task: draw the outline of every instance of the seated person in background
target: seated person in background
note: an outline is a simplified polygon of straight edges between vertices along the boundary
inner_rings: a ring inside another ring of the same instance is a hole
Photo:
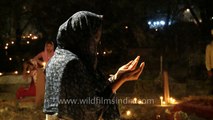
[[[29,88],[24,88],[22,87],[18,89],[17,94],[17,99],[24,98],[22,97],[29,96],[35,96],[35,103],[38,107],[39,106],[43,103],[44,96],[45,80],[45,76],[42,68],[46,67],[45,66],[45,65],[53,55],[54,53],[54,43],[51,41],[47,41],[45,44],[45,46],[44,51],[41,52],[32,59],[23,64],[23,78],[26,79],[31,76],[32,80]],[[36,80],[36,85],[35,83]]]
[[[31,60],[28,61],[23,64],[23,69],[24,67],[23,74],[23,78],[26,80],[28,80],[29,76],[31,79],[31,81],[29,86],[27,87],[21,87],[17,90],[16,94],[16,98],[19,99],[21,99],[28,96],[34,96],[36,95],[36,91],[35,84],[37,76],[37,63],[36,61],[31,59]]]
[[[43,72],[46,65],[52,56],[53,56],[54,52],[54,43],[51,41],[47,41],[45,42],[44,51],[41,52],[33,58],[37,63],[38,67],[39,66],[37,70],[37,77],[36,90],[36,94],[35,103],[37,106],[41,106],[39,105],[43,104],[44,97],[45,81],[45,77],[44,72]]]
[[[16,94],[16,98],[19,99],[21,99],[27,97],[35,97],[35,104],[37,107],[42,105],[43,104],[44,96],[45,80],[45,76],[43,70],[38,68],[42,66],[38,66],[37,61],[36,61],[33,59],[31,59],[23,64],[23,79],[28,80],[29,76],[31,79],[31,81],[29,86],[27,87],[21,87],[17,90]]]

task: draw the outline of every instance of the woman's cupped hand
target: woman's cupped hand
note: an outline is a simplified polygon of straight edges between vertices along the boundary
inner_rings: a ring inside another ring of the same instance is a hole
[[[120,67],[114,76],[115,77],[115,81],[116,80],[120,79],[126,81],[138,80],[138,79],[142,72],[145,65],[145,62],[142,62],[139,67],[138,65],[140,58],[140,56],[138,56],[133,60],[132,60],[126,64]]]

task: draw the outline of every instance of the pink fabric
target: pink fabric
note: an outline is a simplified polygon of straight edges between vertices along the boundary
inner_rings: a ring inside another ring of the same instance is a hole
[[[43,61],[47,63],[54,54],[54,51],[53,51],[50,53],[47,52],[46,47],[45,50],[41,53],[42,55]]]

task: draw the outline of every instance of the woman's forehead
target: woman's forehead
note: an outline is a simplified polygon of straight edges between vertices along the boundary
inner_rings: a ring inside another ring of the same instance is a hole
[[[53,46],[53,44],[48,43],[45,45],[49,46]]]

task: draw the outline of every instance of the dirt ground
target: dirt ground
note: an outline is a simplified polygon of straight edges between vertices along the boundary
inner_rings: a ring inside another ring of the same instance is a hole
[[[8,101],[9,100],[5,101],[1,100],[3,101],[0,101],[0,120],[43,120],[45,119],[45,115],[42,111],[42,108],[37,108],[33,105],[35,104],[31,102],[26,102],[18,103],[18,102],[14,100]]]

